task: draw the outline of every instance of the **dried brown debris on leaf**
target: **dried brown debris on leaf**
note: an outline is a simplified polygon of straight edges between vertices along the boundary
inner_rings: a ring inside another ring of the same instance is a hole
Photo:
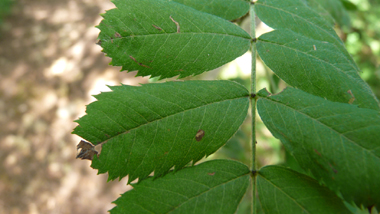
[[[98,151],[95,150],[95,146],[91,143],[83,140],[81,140],[79,144],[77,146],[77,150],[81,149],[79,153],[76,157],[77,158],[92,160],[94,155],[94,154],[98,155]]]

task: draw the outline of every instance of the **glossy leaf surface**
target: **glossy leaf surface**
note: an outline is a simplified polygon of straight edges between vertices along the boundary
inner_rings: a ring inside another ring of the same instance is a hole
[[[316,12],[301,0],[289,1],[282,1],[276,0],[270,1],[262,0],[257,3],[256,11],[260,19],[270,26],[278,30],[260,36],[257,43],[258,53],[265,63],[282,79],[290,85],[296,87],[314,95],[322,97],[332,101],[347,103],[353,99],[353,103],[360,107],[380,110],[379,103],[367,84],[362,80],[358,74],[359,70],[336,33],[326,21]]]
[[[320,3],[331,15],[340,26],[345,26],[350,27],[350,18],[348,13],[341,0],[319,0],[318,3]]]
[[[358,204],[363,204],[367,207],[375,204],[380,206],[380,173],[380,131],[380,113],[374,110],[357,108],[357,106],[328,101],[322,98],[310,95],[298,89],[288,88],[277,95],[267,96],[263,90],[259,93],[260,98],[257,103],[258,111],[263,121],[274,136],[282,141],[286,149],[292,154],[303,169],[312,173],[320,182],[324,183],[331,189],[342,194],[346,201],[350,202],[354,201]]]
[[[258,192],[261,204],[265,212],[266,213],[277,214],[296,214],[300,213],[319,214],[324,213],[345,214],[350,213],[344,205],[341,199],[336,196],[332,191],[325,187],[320,186],[316,180],[287,168],[279,166],[267,166],[260,169],[258,173],[257,180]]]
[[[183,77],[199,74],[218,67],[233,60],[247,51],[250,45],[250,35],[236,25],[226,20],[210,14],[199,11],[179,3],[167,0],[113,0],[117,8],[107,11],[102,21],[98,27],[101,31],[99,35],[100,43],[106,55],[112,58],[111,65],[122,66],[122,70],[134,71],[139,70],[138,75],[165,78],[176,76]]]
[[[164,174],[173,166],[177,169],[182,168],[191,161],[196,162],[206,155],[210,155],[227,142],[237,130],[247,115],[249,96],[248,90],[241,85],[230,81],[186,81],[184,82],[171,82],[133,86],[126,85],[111,87],[112,92],[107,92],[94,96],[99,100],[87,106],[86,115],[78,120],[79,125],[75,129],[73,133],[78,135],[96,145],[102,142],[102,150],[99,157],[95,157],[92,162],[92,167],[98,169],[100,173],[109,172],[109,179],[121,178],[129,174],[129,181],[139,178],[144,178],[154,171],[155,177]]]
[[[243,0],[212,0],[214,1],[206,0],[173,0],[175,1],[182,4],[189,6],[196,9],[197,10],[215,15],[228,20],[233,20],[239,18],[247,13],[249,9],[249,1]]]
[[[193,213],[202,214],[217,213],[226,214],[235,212],[240,201],[248,188],[250,177],[250,172],[247,166],[235,161],[227,160],[213,160],[191,167],[185,168],[177,172],[171,172],[164,176],[156,179],[150,178],[133,185],[134,189],[125,193],[114,202],[117,206],[111,210],[111,214],[122,213],[135,213],[137,214],[150,213],[162,214],[167,213],[178,213],[182,214]]]

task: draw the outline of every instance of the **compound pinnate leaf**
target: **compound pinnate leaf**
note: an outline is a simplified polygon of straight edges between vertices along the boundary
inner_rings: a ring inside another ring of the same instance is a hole
[[[98,27],[100,31],[99,38],[103,50],[112,60],[111,65],[122,66],[122,70],[134,71],[139,70],[138,75],[165,78],[176,76],[183,77],[194,75],[219,67],[245,53],[250,45],[250,35],[236,25],[226,20],[210,14],[199,11],[179,3],[167,0],[113,0],[117,8],[107,11],[102,21]]]
[[[257,44],[258,53],[265,63],[282,79],[290,85],[296,87],[314,95],[322,97],[332,101],[348,103],[352,98],[354,104],[364,108],[368,108],[380,110],[379,102],[367,84],[358,76],[359,70],[350,55],[349,55],[342,42],[333,29],[319,14],[310,8],[301,0],[288,1],[276,0],[271,1],[261,0],[256,5],[257,14],[265,23],[278,30],[263,35],[259,37]]]
[[[243,0],[212,0],[214,1],[206,0],[173,0],[175,1],[182,4],[189,6],[203,12],[209,13],[220,17],[229,20],[233,20],[239,18],[247,13],[249,9],[249,1]]]
[[[319,214],[324,213],[345,214],[350,213],[341,200],[336,194],[327,188],[320,186],[316,180],[287,168],[279,166],[267,166],[260,169],[257,176],[258,196],[259,194],[260,201],[265,213],[276,214],[296,214],[300,213]]]
[[[117,206],[111,210],[111,214],[124,213],[134,213],[138,214],[147,213],[178,213],[182,214],[191,213],[203,214],[216,213],[231,214],[235,212],[240,201],[248,188],[250,177],[250,172],[247,166],[235,161],[227,160],[213,160],[191,167],[185,168],[177,172],[171,172],[164,176],[156,179],[150,178],[133,185],[134,189],[125,193],[114,202]]]
[[[275,137],[281,140],[287,150],[292,154],[303,169],[312,173],[315,178],[324,183],[331,189],[342,194],[346,201],[350,202],[354,201],[358,205],[363,204],[366,208],[375,205],[380,206],[380,140],[380,113],[374,110],[358,108],[352,105],[328,101],[322,98],[308,94],[298,89],[288,88],[278,95],[267,96],[263,91],[258,92],[260,97],[257,103],[258,111],[264,123]]]
[[[229,81],[187,81],[183,82],[171,82],[138,86],[120,86],[110,87],[113,91],[94,96],[99,100],[87,106],[86,115],[78,120],[79,125],[75,129],[73,133],[78,135],[96,145],[102,143],[102,150],[99,157],[95,156],[92,162],[92,167],[98,169],[100,173],[108,172],[110,179],[121,178],[129,174],[129,182],[137,178],[143,179],[154,171],[155,176],[162,175],[174,166],[178,169],[183,167],[191,161],[196,162],[206,155],[210,155],[227,142],[238,129],[246,117],[249,103],[249,92],[242,85]]]

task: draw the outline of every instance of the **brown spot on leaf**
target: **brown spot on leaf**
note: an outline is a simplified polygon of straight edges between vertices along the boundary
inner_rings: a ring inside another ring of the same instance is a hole
[[[143,67],[152,68],[148,66],[143,64],[143,63],[138,62],[133,56],[129,56],[130,58],[138,64]]]
[[[153,27],[160,31],[163,29],[153,24],[152,25]]]
[[[79,144],[77,146],[77,150],[80,149],[81,149],[79,153],[76,157],[77,158],[92,160],[94,155],[99,153],[95,150],[95,146],[91,143],[83,140],[81,140]]]
[[[319,156],[321,156],[321,155],[316,148],[315,150],[314,148],[314,152]]]
[[[207,174],[211,176],[215,175],[215,172],[211,172],[213,173],[209,173]]]
[[[201,140],[205,134],[205,131],[201,129],[199,130],[198,130],[195,137],[198,142],[201,141]]]
[[[115,32],[114,36],[117,38],[121,38],[122,36],[117,32]]]
[[[315,45],[313,45],[313,49],[316,50],[317,50]]]
[[[335,174],[339,173],[338,172],[329,162],[329,165]]]

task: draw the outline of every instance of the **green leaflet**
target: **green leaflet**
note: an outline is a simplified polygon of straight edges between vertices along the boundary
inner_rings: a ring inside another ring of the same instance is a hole
[[[75,129],[73,133],[78,135],[96,145],[103,142],[101,155],[93,160],[92,167],[98,169],[100,173],[109,172],[109,179],[121,178],[129,174],[129,181],[139,178],[144,178],[154,171],[155,177],[164,174],[173,166],[177,169],[182,168],[191,161],[196,162],[206,155],[210,155],[227,142],[238,129],[248,113],[249,93],[242,85],[229,81],[186,81],[184,82],[170,82],[155,84],[148,84],[140,86],[127,86],[127,85],[111,87],[112,91],[96,95],[97,101],[87,106],[86,115],[78,120],[79,125]]]
[[[256,11],[260,19],[270,26],[278,30],[260,36],[257,43],[257,49],[260,56],[267,65],[282,79],[292,86],[296,87],[314,95],[326,98],[332,101],[347,103],[354,97],[354,104],[364,108],[368,108],[379,110],[379,102],[367,84],[362,80],[358,74],[359,70],[351,57],[346,50],[342,42],[328,23],[313,10],[306,5],[302,0],[287,1],[275,0],[270,1],[262,0],[257,3]]]
[[[296,214],[300,213],[319,214],[323,213],[346,214],[350,212],[344,205],[341,199],[336,196],[332,191],[325,187],[320,186],[316,180],[287,168],[279,166],[267,166],[260,169],[257,176],[257,183],[258,193],[262,207],[266,213],[275,214]]]
[[[273,71],[289,84],[314,95],[326,98],[332,101],[348,103],[353,96],[347,92],[351,91],[355,98],[353,103],[364,108],[379,109],[379,104],[373,93],[365,82],[359,76],[355,66],[349,62],[345,55],[334,45],[324,41],[314,40],[291,31],[287,30],[277,30],[261,36],[257,45],[260,56]]]
[[[278,95],[269,96],[263,91],[258,92],[260,97],[257,103],[258,111],[263,121],[274,136],[282,141],[285,147],[295,158],[304,170],[311,172],[319,181],[324,183],[331,189],[342,194],[347,202],[353,201],[368,207],[375,204],[380,208],[380,173],[380,116],[379,112],[369,109],[362,109],[352,105],[328,101],[322,98],[310,95],[300,90],[292,88],[288,88]]]
[[[269,26],[275,29],[287,29],[315,40],[324,41],[334,44],[349,58],[350,57],[345,48],[343,43],[335,32],[331,27],[330,23],[326,22],[316,11],[311,8],[302,0],[285,1],[281,0],[261,0],[255,3],[255,9],[258,17]]]
[[[340,26],[345,26],[350,27],[351,23],[350,22],[350,18],[348,13],[341,0],[318,0],[318,3],[322,5],[331,15],[336,21]],[[316,0],[312,0],[314,1]]]
[[[174,1],[191,7],[197,10],[215,15],[228,20],[233,20],[241,17],[246,14],[249,10],[249,1],[245,0],[212,0],[214,1],[206,0],[174,0]]]
[[[317,11],[323,17],[329,22],[331,23],[333,28],[334,22],[335,22],[339,24],[341,26],[345,26],[349,27],[351,24],[349,15],[341,0],[303,0],[307,5]]]
[[[347,9],[345,10],[354,11],[358,10],[357,6],[348,0],[340,0],[342,4],[342,5]]]
[[[165,78],[179,75],[180,78],[192,75],[196,75],[218,67],[245,53],[250,45],[250,36],[243,29],[224,19],[191,8],[182,4],[173,1],[165,0],[115,0],[114,2],[117,8],[107,11],[102,21],[98,27],[101,31],[99,35],[99,39],[104,52],[112,59],[111,65],[122,66],[122,70],[134,71],[138,70],[138,76],[147,76]]]
[[[315,0],[303,0],[306,5],[307,5],[314,10],[322,17],[324,18],[326,22],[330,24],[331,27],[334,27],[335,23],[335,21],[331,14],[317,1]]]
[[[235,161],[227,160],[213,160],[191,167],[185,168],[177,172],[171,172],[164,176],[156,179],[150,178],[133,185],[134,189],[125,193],[114,202],[117,206],[111,210],[111,214],[122,213],[140,214],[147,213],[174,213],[184,214],[189,213],[205,214],[214,213],[231,214],[235,212],[240,201],[248,188],[250,177],[250,172],[247,166]]]

